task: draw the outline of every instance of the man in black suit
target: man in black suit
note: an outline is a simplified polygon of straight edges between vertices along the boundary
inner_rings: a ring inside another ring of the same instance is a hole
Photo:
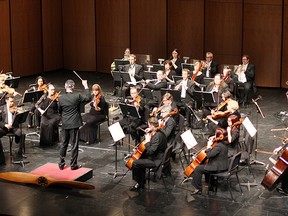
[[[132,171],[132,177],[137,183],[129,190],[134,191],[136,191],[144,188],[145,186],[146,180],[145,176],[146,172],[146,168],[151,168],[158,167],[160,164],[164,155],[165,150],[167,147],[167,140],[165,134],[159,130],[157,130],[158,126],[158,119],[155,117],[153,117],[148,120],[148,124],[150,132],[145,134],[145,140],[146,142],[145,147],[146,151],[142,155],[140,159],[136,160],[133,162]]]
[[[213,53],[209,52],[207,52],[206,55],[206,60],[203,65],[202,67],[204,68],[202,72],[205,76],[206,77],[210,78],[214,78],[214,77],[218,72],[218,64],[217,62],[213,60]]]
[[[251,90],[252,91],[253,90],[253,86],[255,83],[255,67],[254,65],[249,63],[249,56],[247,55],[243,55],[242,58],[242,64],[238,66],[237,71],[235,72],[237,76],[236,78],[237,88],[237,92],[239,99],[239,103],[243,103],[245,105],[248,101],[248,96]],[[244,88],[244,93],[245,94],[241,95],[241,89],[239,89],[239,86],[243,86]]]
[[[201,194],[202,192],[202,174],[205,174],[205,178],[207,182],[208,181],[210,172],[211,173],[215,173],[224,171],[228,169],[228,153],[227,132],[225,129],[221,128],[217,128],[215,132],[215,136],[214,137],[210,137],[207,144],[207,148],[205,152],[208,159],[208,163],[206,164],[202,164],[196,167],[193,174],[193,178],[192,185],[194,186],[195,190],[192,194]],[[218,142],[218,144],[212,148],[212,146],[214,142]]]
[[[128,72],[130,76],[131,82],[132,83],[126,83],[123,85],[123,89],[122,89],[124,96],[129,95],[129,89],[131,86],[132,85],[136,85],[137,89],[139,89],[142,87],[141,84],[135,82],[141,81],[143,79],[144,73],[142,65],[136,64],[136,55],[132,54],[131,54],[129,58],[130,64],[124,66],[123,71]]]
[[[8,133],[12,133],[15,134],[15,142],[20,145],[19,146],[17,156],[19,158],[27,158],[25,157],[27,156],[23,155],[23,151],[25,143],[25,134],[22,134],[22,130],[20,129],[19,125],[12,126],[13,122],[13,119],[16,111],[15,111],[11,109],[15,108],[14,101],[14,96],[8,93],[5,97],[5,102],[7,103],[0,107],[0,113],[1,111],[0,118],[0,138],[1,138]],[[0,163],[1,165],[1,160]]]
[[[87,80],[82,80],[82,84],[84,87],[86,96],[82,96],[81,94],[77,93],[73,93],[73,91],[75,84],[73,80],[67,80],[65,83],[66,94],[59,97],[59,111],[61,115],[62,119],[62,145],[60,151],[60,159],[59,166],[60,170],[63,170],[65,165],[65,158],[69,141],[72,146],[71,153],[71,160],[70,164],[71,166],[71,170],[76,170],[82,166],[77,165],[78,152],[79,140],[79,127],[83,124],[82,122],[81,113],[79,108],[81,103],[90,101],[91,99],[87,82]]]

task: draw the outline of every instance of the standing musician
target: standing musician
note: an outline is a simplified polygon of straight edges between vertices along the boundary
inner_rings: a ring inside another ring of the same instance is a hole
[[[37,101],[31,103],[30,115],[28,115],[28,128],[32,128],[33,119],[33,115],[35,115],[35,126],[38,128],[40,128],[41,116],[38,109],[36,109],[35,104]],[[35,80],[35,84],[30,85],[31,87],[27,90],[25,91],[27,92],[40,91],[44,91],[42,92],[46,93],[48,89],[48,87],[45,80],[42,76],[38,76]]]
[[[210,173],[215,173],[224,171],[228,169],[228,157],[227,136],[227,132],[225,129],[221,128],[217,128],[215,132],[215,136],[210,138],[207,143],[206,155],[208,159],[208,160],[207,164],[201,164],[196,167],[194,171],[193,176],[192,184],[195,188],[194,192],[191,193],[192,195],[197,194],[201,194],[202,192],[202,174],[205,174],[205,178],[206,182],[208,182]]]
[[[140,118],[138,118],[130,116],[124,116],[122,120],[119,121],[119,122],[125,133],[127,133],[131,134],[132,139],[135,140],[135,145],[139,143],[140,143],[140,137],[138,133],[136,128],[141,125],[141,124],[146,122],[144,114],[144,102],[139,94],[139,93],[136,87],[131,87],[130,90],[130,94],[132,98],[133,99],[126,99],[126,103],[135,106],[140,116]]]
[[[23,150],[25,146],[25,134],[23,134],[21,128],[17,125],[13,127],[12,124],[13,124],[13,120],[18,110],[17,106],[14,105],[14,96],[10,94],[5,95],[5,100],[6,104],[1,106],[0,109],[0,138],[1,138],[8,133],[12,133],[15,134],[15,142],[20,145],[19,146],[17,154],[18,159],[19,158],[26,158],[25,154],[24,156],[23,154]]]
[[[58,110],[58,101],[59,93],[55,91],[55,89],[54,85],[50,84],[48,86],[47,92],[41,96],[41,98],[36,102],[35,106],[37,110],[41,113],[40,134],[40,146],[50,146],[55,144],[59,141],[58,136],[58,125],[60,121],[60,116]]]
[[[76,83],[72,80],[67,80],[65,83],[66,94],[59,96],[59,111],[61,115],[62,119],[62,144],[60,150],[60,161],[58,164],[60,170],[63,170],[65,166],[65,158],[69,142],[72,146],[71,153],[71,160],[70,164],[71,166],[71,170],[75,170],[81,167],[80,165],[77,165],[78,154],[79,140],[79,128],[82,124],[81,112],[79,108],[81,103],[91,101],[87,80],[82,80],[82,85],[84,86],[86,95],[84,96],[78,93],[73,92]]]
[[[282,194],[286,196],[288,196],[288,171],[286,167],[286,172],[282,175],[280,179],[281,187],[276,188],[277,191]],[[283,141],[283,145],[276,148],[275,148],[273,152],[276,154],[278,154],[280,156],[283,151],[288,149],[288,138],[287,138]],[[287,164],[286,165],[287,167]]]
[[[144,73],[142,65],[136,64],[136,55],[132,54],[129,57],[130,64],[125,65],[123,70],[129,73],[131,81],[132,81],[133,85],[136,85],[139,90],[142,87],[141,84],[135,82],[141,81],[143,79],[144,75]],[[128,95],[129,89],[131,86],[131,84],[125,83],[123,86],[123,90],[122,88],[123,94],[124,96]]]
[[[80,129],[80,140],[83,140],[87,145],[91,144],[96,143],[97,139],[98,123],[104,120],[105,120],[106,116],[108,113],[106,113],[107,109],[105,109],[106,104],[105,99],[100,86],[99,84],[94,84],[92,87],[92,100],[90,103],[90,108],[91,106],[89,113],[84,114],[82,117],[84,124]]]
[[[181,74],[182,66],[180,65],[184,62],[182,60],[179,52],[178,49],[175,48],[174,50],[173,48],[172,55],[170,58],[171,61],[173,66],[174,70],[179,77]]]
[[[199,65],[201,67],[200,62],[196,62],[195,64],[194,62],[194,69],[192,73],[192,79],[195,83],[196,84],[195,89],[195,90],[199,91],[202,90],[200,86],[200,84],[204,84],[204,79],[205,75],[202,73],[201,68],[199,69]],[[197,70],[198,68],[199,70]]]
[[[209,78],[214,78],[215,76],[218,72],[218,64],[217,62],[213,60],[213,53],[211,52],[206,52],[206,60],[203,64],[202,66],[204,75]]]
[[[146,179],[145,174],[146,176],[146,168],[154,168],[159,166],[161,162],[164,155],[165,150],[167,147],[167,141],[166,137],[162,131],[158,129],[159,125],[158,123],[158,119],[154,117],[153,117],[148,120],[149,132],[150,133],[147,132],[145,136],[145,150],[140,159],[136,160],[133,162],[132,171],[132,177],[136,182],[136,184],[129,190],[134,191],[138,191],[141,189],[145,188]]]

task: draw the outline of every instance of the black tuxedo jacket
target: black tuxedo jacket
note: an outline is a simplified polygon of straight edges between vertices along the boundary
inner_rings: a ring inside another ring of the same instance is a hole
[[[255,80],[255,66],[252,64],[248,64],[245,73],[244,71],[247,81],[248,82],[252,82],[252,84]]]
[[[210,78],[214,78],[214,77],[218,72],[218,64],[217,62],[212,60],[211,64],[210,65]],[[203,73],[205,77],[206,75],[207,68],[204,68],[202,73]]]
[[[137,80],[135,81],[139,81],[143,79],[144,73],[142,65],[136,64],[134,64],[135,68],[135,73],[134,78]],[[131,65],[129,64],[124,66],[124,71],[127,72],[128,72]]]
[[[66,92],[66,94],[60,96],[59,99],[59,111],[61,115],[62,119],[62,128],[65,129],[71,129],[78,128],[83,124],[82,121],[80,109],[80,104],[83,102],[87,102],[91,100],[91,96],[89,92],[89,89],[85,89],[85,91],[86,95],[84,96],[78,93],[72,93]]]

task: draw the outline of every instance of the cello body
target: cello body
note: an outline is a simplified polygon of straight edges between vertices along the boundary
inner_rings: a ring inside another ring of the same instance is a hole
[[[140,159],[140,158],[145,150],[145,142],[146,144],[145,140],[141,142],[137,148],[135,152],[129,159],[126,163],[125,166],[129,169],[131,170],[133,165],[133,162],[136,160]]]
[[[198,165],[203,164],[207,161],[207,156],[205,152],[206,148],[204,149],[202,149],[193,160],[187,167],[184,172],[184,174],[188,177],[193,173],[195,169]]]
[[[287,166],[288,168],[288,149],[285,149],[282,153],[275,165],[270,169],[264,177],[261,183],[264,187],[270,191],[272,191],[276,187],[278,182],[281,180],[281,175],[282,177],[284,173],[288,171]]]

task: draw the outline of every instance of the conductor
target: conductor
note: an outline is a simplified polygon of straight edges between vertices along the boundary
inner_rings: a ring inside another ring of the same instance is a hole
[[[58,164],[60,170],[63,170],[65,166],[65,158],[69,141],[72,146],[71,153],[71,160],[70,164],[71,166],[71,170],[75,170],[81,167],[80,165],[77,165],[78,152],[79,142],[79,127],[83,125],[82,121],[80,109],[80,104],[83,102],[87,102],[91,100],[88,85],[86,80],[82,80],[82,84],[85,89],[85,96],[83,96],[79,93],[75,93],[73,92],[75,84],[74,80],[67,80],[65,83],[66,94],[59,96],[59,111],[61,115],[62,119],[62,142],[60,150],[60,161]]]

